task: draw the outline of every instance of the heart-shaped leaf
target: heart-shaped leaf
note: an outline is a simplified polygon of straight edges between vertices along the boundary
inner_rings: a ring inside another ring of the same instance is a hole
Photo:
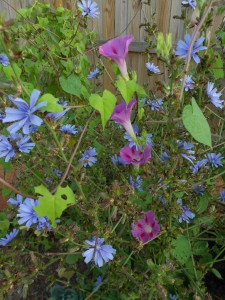
[[[60,84],[63,90],[68,93],[76,96],[79,97],[81,93],[82,85],[80,80],[79,77],[73,74],[66,78],[65,76],[61,76],[59,79]]]

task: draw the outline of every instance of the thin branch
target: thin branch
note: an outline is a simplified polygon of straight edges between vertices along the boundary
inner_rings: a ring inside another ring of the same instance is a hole
[[[9,188],[9,189],[17,194],[19,194],[24,197],[29,198],[35,199],[33,196],[26,194],[23,193],[17,189],[12,185],[6,181],[2,178],[0,176],[0,182],[5,186]]]
[[[181,90],[179,100],[182,101],[184,89],[185,83],[189,69],[193,47],[197,37],[197,35],[201,29],[206,18],[210,10],[214,0],[211,0],[208,5],[204,14],[200,22],[194,32],[192,36],[192,37],[188,51],[187,56],[186,69],[185,67],[184,76],[182,82]]]

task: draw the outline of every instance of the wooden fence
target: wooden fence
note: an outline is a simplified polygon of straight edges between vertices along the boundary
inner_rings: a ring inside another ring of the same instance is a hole
[[[94,0],[97,2],[100,12],[99,18],[90,20],[90,27],[99,34],[99,40],[107,40],[121,34],[133,34],[136,42],[131,44],[130,51],[127,60],[128,68],[136,71],[138,75],[138,82],[142,84],[147,82],[153,87],[155,81],[166,79],[164,75],[160,75],[154,76],[154,79],[147,79],[147,72],[145,64],[149,59],[144,52],[146,43],[144,41],[146,34],[143,27],[139,27],[146,20],[151,23],[155,22],[157,24],[158,30],[165,34],[171,31],[174,43],[183,38],[184,32],[185,32],[183,20],[175,17],[181,15],[181,0],[151,0],[151,7],[143,3],[148,1],[146,0]],[[16,10],[27,5],[31,5],[35,0],[0,0],[0,12],[5,10],[7,17],[7,19],[14,18],[16,14]],[[72,8],[76,4],[77,0],[53,0],[47,1],[43,0],[42,2],[47,2],[57,6],[63,5],[68,8]],[[222,16],[215,19],[211,32],[213,34],[218,27],[222,20]],[[103,79],[104,87],[110,89],[111,89],[111,84],[108,75],[104,74]],[[197,10],[189,9],[193,21],[196,17]],[[153,54],[150,59],[158,64]],[[109,73],[112,75],[110,66],[106,63]],[[151,17],[154,13],[154,19]]]

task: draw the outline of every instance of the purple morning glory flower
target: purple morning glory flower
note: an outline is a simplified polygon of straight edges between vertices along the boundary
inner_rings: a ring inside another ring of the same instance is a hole
[[[97,67],[96,69],[88,74],[87,78],[90,79],[94,78],[99,74],[99,70]]]
[[[114,165],[118,164],[121,165],[126,165],[126,164],[121,157],[120,158],[117,154],[113,154],[115,155],[111,156],[111,160]]]
[[[99,13],[98,9],[97,4],[96,2],[92,2],[91,0],[81,0],[81,2],[78,2],[77,5],[83,12],[82,13],[83,16],[88,16],[92,18],[97,18],[99,14]]]
[[[185,89],[185,91],[193,90],[194,89],[194,85],[195,83],[192,79],[192,75],[188,75],[186,78],[184,87]],[[181,80],[182,82],[182,79]]]
[[[130,176],[129,181],[132,186],[137,190],[139,191],[143,191],[143,189],[141,187],[143,181],[140,176],[137,176],[136,180],[135,178],[134,180],[132,176]]]
[[[23,133],[25,134],[29,134],[30,132],[30,126],[33,125],[40,126],[42,123],[42,119],[34,114],[35,110],[36,111],[47,104],[46,102],[42,102],[36,105],[36,103],[39,97],[40,93],[38,90],[33,90],[30,97],[30,104],[28,105],[23,99],[19,98],[12,99],[12,97],[11,96],[11,100],[18,108],[18,109],[7,107],[6,107],[5,111],[6,113],[6,117],[1,121],[4,123],[13,122],[15,122],[6,129],[11,133],[15,133],[22,128],[23,128]]]
[[[178,40],[177,48],[175,54],[185,59],[187,59],[187,56],[191,41],[191,36],[188,34],[186,34],[185,37],[185,41],[180,40],[179,42]],[[200,50],[205,50],[208,48],[204,46],[201,46],[205,39],[202,35],[194,44],[192,49],[191,56],[197,64],[200,63],[200,59],[197,54]]]
[[[70,110],[70,108],[67,108],[65,109],[61,112],[52,113],[48,113],[46,116],[46,118],[50,118],[58,121],[60,119],[66,114],[66,112]],[[60,101],[56,102],[64,107],[68,105],[68,102],[63,100],[58,100]]]
[[[89,149],[83,152],[82,156],[79,160],[80,163],[83,163],[84,168],[85,167],[90,166],[90,167],[94,165],[96,163],[97,159],[95,156],[97,155],[96,149],[92,147],[89,148]]]
[[[158,99],[154,100],[148,100],[147,103],[151,108],[152,111],[158,111],[162,108],[163,102],[163,100],[161,99]]]
[[[195,216],[195,214],[191,212],[189,208],[188,208],[182,204],[182,199],[178,199],[177,201],[178,205],[179,203],[182,210],[182,212],[179,218],[179,223],[182,223],[184,221],[187,223],[189,223],[191,218],[192,220]]]
[[[160,72],[159,67],[154,65],[153,63],[148,62],[145,64],[147,69],[152,73],[156,74],[160,74]]]
[[[220,166],[224,166],[223,165],[221,161],[224,157],[221,157],[223,156],[219,153],[220,154],[213,153],[209,153],[205,155],[207,160],[208,160],[209,163],[211,163],[211,166],[216,168]]]
[[[113,260],[114,259],[113,255],[117,252],[116,251],[111,245],[103,245],[104,241],[104,238],[96,238],[95,235],[91,241],[87,240],[84,241],[89,245],[88,247],[89,249],[82,253],[82,256],[85,257],[85,263],[88,264],[92,259],[98,267],[102,267],[105,262],[106,264],[109,260]]]
[[[196,7],[196,1],[194,0],[184,0],[183,2],[182,0],[182,5],[186,5],[191,6],[194,10]]]
[[[130,147],[128,143],[127,145],[120,150],[120,156],[127,164],[138,165],[146,163],[150,158],[151,156],[151,148],[147,143],[144,150],[138,150],[136,146],[134,146]]]
[[[17,194],[16,199],[16,200],[12,198],[10,198],[7,202],[11,204],[11,205],[18,206],[21,204],[22,204],[23,200],[23,197],[19,194]]]
[[[65,124],[67,125],[62,125],[60,129],[60,131],[64,132],[63,133],[76,135],[78,132],[78,131],[75,126],[76,125]]]
[[[225,202],[225,189],[220,192],[220,196],[219,199],[224,202]]]
[[[10,64],[9,60],[7,56],[3,54],[0,54],[0,64],[1,64],[6,67],[7,66]]]
[[[21,152],[28,153],[34,148],[35,144],[36,143],[27,142],[30,140],[30,136],[25,136],[23,137],[17,142],[16,143],[19,151]]]
[[[208,160],[206,159],[204,159],[200,161],[196,161],[194,165],[194,162],[191,167],[190,165],[190,168],[193,172],[195,174],[203,167],[207,168],[209,167],[205,166],[208,162]]]
[[[99,49],[99,53],[104,56],[110,58],[116,62],[120,70],[121,74],[124,78],[129,79],[128,77],[126,61],[125,60],[128,53],[128,49],[131,42],[133,41],[134,37],[131,35],[123,35],[125,36],[120,36],[110,40],[106,43],[100,46]]]
[[[3,238],[0,238],[0,244],[1,246],[5,246],[9,243],[18,235],[19,231],[19,230],[14,228],[9,234],[5,234],[7,235]]]
[[[219,99],[222,94],[223,93],[217,93],[217,88],[214,88],[214,83],[210,82],[208,82],[207,87],[207,92],[206,90],[207,95],[210,99],[210,102],[215,106],[222,109],[224,106],[224,100]]]

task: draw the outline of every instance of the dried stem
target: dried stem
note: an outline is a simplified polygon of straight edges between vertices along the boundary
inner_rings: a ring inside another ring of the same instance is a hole
[[[30,195],[22,193],[22,192],[17,189],[12,185],[6,181],[4,179],[0,177],[0,183],[1,183],[5,186],[9,188],[9,189],[17,194],[20,194],[21,196],[30,198],[34,199],[34,197]]]

